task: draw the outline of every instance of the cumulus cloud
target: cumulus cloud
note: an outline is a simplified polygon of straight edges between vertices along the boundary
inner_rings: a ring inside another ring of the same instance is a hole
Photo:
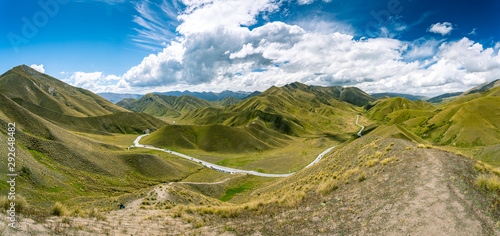
[[[118,88],[117,84],[121,78],[115,75],[109,75],[105,76],[102,72],[92,72],[88,73],[84,72],[74,72],[70,77],[64,80],[66,82],[75,86],[87,89],[96,92],[114,92],[114,91],[118,92],[117,88]],[[69,73],[64,73],[67,74]]]
[[[44,65],[42,64],[38,65],[34,64],[33,63],[30,67],[38,71],[38,72],[45,73]]]
[[[431,25],[431,27],[427,30],[430,32],[443,35],[443,36],[449,34],[453,29],[453,28],[452,24],[448,22],[443,22],[445,23],[438,23]]]
[[[75,85],[95,91],[132,92],[153,92],[175,90],[211,91],[234,90],[264,90],[274,85],[279,86],[297,81],[309,84],[329,86],[333,85],[356,86],[368,92],[381,92],[394,91],[418,94],[437,94],[447,92],[463,91],[477,84],[500,78],[500,58],[497,47],[488,48],[467,38],[455,41],[437,40],[430,38],[424,38],[409,42],[384,37],[356,39],[350,32],[335,30],[320,30],[300,25],[293,25],[280,22],[272,22],[256,27],[249,27],[256,23],[256,19],[260,14],[277,11],[279,2],[270,0],[244,1],[226,0],[182,0],[185,8],[178,17],[181,23],[176,29],[180,36],[165,45],[161,51],[144,58],[140,64],[132,68],[121,76],[107,76],[100,72],[87,73],[79,72],[75,73],[67,80]],[[452,30],[451,24],[446,22],[433,25],[429,30],[445,35]],[[141,18],[150,23],[161,24],[146,8],[142,8]],[[332,29],[329,24],[325,28]]]

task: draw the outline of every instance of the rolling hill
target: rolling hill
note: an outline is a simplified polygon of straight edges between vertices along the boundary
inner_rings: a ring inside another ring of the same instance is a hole
[[[129,112],[84,89],[73,87],[52,77],[35,71],[25,66],[19,66],[0,76],[0,125],[7,128],[9,123],[15,123],[16,173],[20,174],[16,181],[16,186],[23,189],[20,194],[29,200],[33,212],[47,210],[47,204],[59,201],[77,203],[90,202],[115,195],[130,193],[167,179],[173,180],[187,176],[196,171],[197,166],[184,160],[169,159],[153,154],[129,151],[125,149],[134,139],[127,142],[119,141],[120,146],[100,140],[110,140],[120,137],[126,140],[133,138],[147,130],[155,130],[163,127],[166,123],[149,115]],[[4,145],[10,137],[6,128],[0,130],[0,140]],[[2,183],[6,181],[7,168],[0,170]],[[7,145],[0,147],[0,154],[6,156],[8,152]],[[7,194],[8,190],[5,185],[0,185],[0,194]],[[1,166],[7,166],[7,158],[2,158],[0,162]]]
[[[500,143],[500,87],[496,87],[482,92],[469,94],[451,102],[442,105],[441,110],[434,116],[427,121],[425,128],[418,133],[427,137],[434,142],[442,144],[460,147],[483,146],[494,145]]]
[[[157,94],[147,94],[139,99],[125,99],[117,103],[117,105],[134,112],[142,112],[151,115],[156,116],[160,116],[177,117],[189,111],[199,108],[207,107],[218,106],[218,104],[214,102],[207,101],[202,99],[187,95],[183,95],[178,97],[173,96],[169,96]]]
[[[188,121],[193,124],[204,125],[208,125],[219,124],[231,126],[243,126],[255,121],[260,121],[264,123],[266,127],[287,135],[297,135],[305,133],[314,133],[327,130],[336,131],[343,129],[346,125],[343,117],[348,116],[353,117],[358,108],[351,104],[345,102],[333,95],[331,91],[338,91],[334,88],[316,88],[299,83],[293,83],[282,87],[272,87],[257,96],[242,101],[237,104],[218,108],[210,107],[193,110],[181,116],[180,119]]]
[[[399,97],[394,97],[396,98],[391,98],[379,101],[367,111],[367,116],[373,119],[383,121],[383,120],[388,121],[392,118],[388,116],[395,111],[408,110],[416,111],[416,114],[418,110],[427,111],[431,111],[436,108],[432,105],[423,101],[412,101],[408,99]],[[415,118],[413,114],[408,114],[412,111],[403,111],[406,113],[405,116],[409,116]]]
[[[26,105],[30,104],[40,106],[53,111],[66,115],[78,117],[83,117],[105,115],[117,112],[125,112],[128,111],[108,101],[89,91],[69,85],[52,77],[39,72],[25,65],[21,65],[10,70],[0,76],[0,93],[14,100]]]

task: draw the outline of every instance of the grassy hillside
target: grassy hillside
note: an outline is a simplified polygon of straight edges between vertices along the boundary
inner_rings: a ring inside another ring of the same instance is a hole
[[[104,115],[116,112],[125,112],[126,110],[106,100],[87,90],[71,86],[50,76],[40,73],[25,65],[21,65],[12,69],[0,76],[0,93],[18,101],[25,101],[30,104],[34,104],[65,115],[80,117]]]
[[[187,95],[183,95],[178,97],[174,96],[169,96],[157,94],[147,94],[140,98],[136,100],[130,99],[125,99],[117,103],[117,105],[134,112],[142,112],[151,115],[156,116],[160,116],[177,117],[189,111],[199,108],[215,106],[218,106],[217,103],[208,101],[202,99]]]
[[[389,121],[390,117],[387,116],[396,111],[405,110],[409,109],[414,111],[405,111],[405,114],[398,114],[405,116],[414,118],[418,115],[422,114],[423,116],[428,114],[425,112],[419,112],[416,110],[425,111],[431,111],[436,108],[432,105],[423,101],[411,101],[405,98],[395,97],[396,98],[391,98],[383,100],[378,102],[367,111],[367,116],[373,119],[383,121]],[[394,115],[395,117],[399,115]]]
[[[432,104],[436,105],[452,101],[458,98],[464,92],[457,92],[453,93],[446,93],[429,99],[426,101]]]
[[[87,117],[77,117],[61,114],[40,106],[28,102],[17,98],[12,99],[32,113],[50,121],[59,126],[69,130],[84,132],[99,133],[104,133],[108,132],[113,133],[126,133],[142,134],[146,129],[155,130],[160,128],[166,124],[163,121],[143,113],[125,112],[118,112],[106,115]]]
[[[210,152],[231,153],[242,153],[268,150],[272,147],[283,143],[279,135],[277,136],[270,130],[260,127],[261,129],[257,130],[259,127],[232,127],[221,125],[190,126],[182,125],[168,125],[148,136],[144,138],[143,144],[150,144],[159,147],[164,147],[176,149],[199,149]]]
[[[193,110],[179,118],[195,124],[205,125],[218,124],[233,126],[243,126],[256,121],[263,122],[266,127],[287,135],[296,135],[311,133],[323,132],[327,130],[335,132],[348,129],[357,129],[351,122],[346,122],[345,117],[354,117],[359,108],[340,100],[331,94],[300,83],[295,83],[281,87],[272,87],[259,95],[242,101],[237,104],[218,108],[205,108]]]
[[[442,144],[461,147],[476,146],[487,146],[500,143],[500,97],[488,97],[490,96],[473,99],[465,102],[457,100],[451,104],[447,104],[445,108],[427,121],[425,128],[420,132],[434,142]],[[469,100],[465,96],[464,100]]]
[[[500,143],[500,87],[495,87],[485,91],[472,93],[468,95],[460,97],[450,102],[442,104],[436,108],[429,104],[424,102],[414,102],[401,98],[394,98],[381,101],[368,110],[367,116],[377,120],[383,121],[385,125],[390,126],[395,124],[404,129],[412,132],[421,138],[436,144],[460,147],[491,146]],[[391,137],[399,136],[398,132],[393,127],[391,132],[386,128],[380,127],[377,132],[381,132],[382,134],[389,133]],[[414,137],[409,140],[416,140]]]
[[[127,151],[121,148],[68,132],[64,129],[32,113],[4,96],[0,94],[0,124],[5,128],[9,122],[16,122],[16,170],[24,174],[16,181],[23,194],[30,202],[36,206],[41,206],[57,201],[71,201],[83,197],[80,201],[91,201],[95,199],[132,192],[167,179],[174,180],[188,175],[196,170],[197,166],[186,161],[175,158],[166,159],[160,156],[133,151]],[[7,138],[6,129],[1,129],[0,138],[4,144]],[[0,170],[2,182],[6,181],[6,169]],[[5,194],[9,190],[3,184],[0,189],[1,194]],[[0,148],[0,154],[7,156],[7,148]],[[2,159],[0,164],[5,167],[7,159]]]
[[[233,105],[238,103],[243,100],[241,99],[240,99],[232,97],[227,97],[222,100],[217,101],[217,104],[221,106]]]

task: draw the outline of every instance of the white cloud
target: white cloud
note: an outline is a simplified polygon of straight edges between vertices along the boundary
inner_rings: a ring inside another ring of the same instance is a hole
[[[307,5],[312,3],[316,0],[298,0],[298,4],[301,5]]]
[[[38,65],[34,64],[33,63],[30,67],[38,71],[38,72],[45,73],[44,65],[42,64]]]
[[[74,86],[90,90],[94,92],[118,92],[116,84],[120,81],[120,77],[114,75],[110,75],[106,76],[101,72],[92,72],[88,73],[84,72],[73,72],[70,78],[63,80],[66,82]],[[71,73],[65,72],[66,75]]]
[[[336,28],[336,23],[325,22],[320,28],[310,27],[306,24],[291,25],[281,22],[272,22],[250,29],[246,26],[253,25],[260,14],[276,11],[279,2],[268,0],[247,1],[191,0],[184,0],[185,9],[178,18],[181,22],[177,29],[180,36],[164,45],[161,51],[144,58],[140,64],[132,68],[121,76],[106,76],[101,72],[86,73],[76,72],[67,81],[73,84],[97,92],[103,91],[140,93],[175,90],[211,91],[234,90],[264,90],[273,85],[279,86],[297,81],[309,84],[329,86],[334,85],[356,86],[368,92],[378,92],[397,91],[402,93],[429,94],[433,95],[446,92],[463,91],[477,84],[500,78],[500,57],[498,53],[498,47],[488,48],[467,38],[456,41],[436,40],[429,37],[410,42],[387,38],[355,39],[351,32]],[[156,26],[162,24],[145,8],[139,8],[145,28],[150,27],[152,33]],[[429,29],[445,35],[452,30],[451,23],[437,23]]]
[[[431,25],[431,27],[427,30],[430,32],[443,35],[443,36],[449,34],[453,29],[453,28],[452,24],[448,22],[443,22],[445,23],[438,23]]]

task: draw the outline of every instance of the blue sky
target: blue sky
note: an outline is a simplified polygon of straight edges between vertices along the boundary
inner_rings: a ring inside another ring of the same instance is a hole
[[[321,1],[307,0],[289,1],[257,0],[253,1],[235,0],[139,0],[135,1],[113,0],[20,0],[0,2],[0,72],[21,64],[30,65],[68,83],[98,92],[102,91],[140,93],[175,90],[220,91],[225,89],[250,91],[263,90],[272,85],[280,86],[290,82],[299,81],[307,84],[357,86],[368,92],[394,91],[428,95],[465,90],[478,84],[500,78],[500,31],[497,25],[500,20],[500,2],[492,0],[467,1],[395,0],[373,1],[358,0],[342,1]]]

